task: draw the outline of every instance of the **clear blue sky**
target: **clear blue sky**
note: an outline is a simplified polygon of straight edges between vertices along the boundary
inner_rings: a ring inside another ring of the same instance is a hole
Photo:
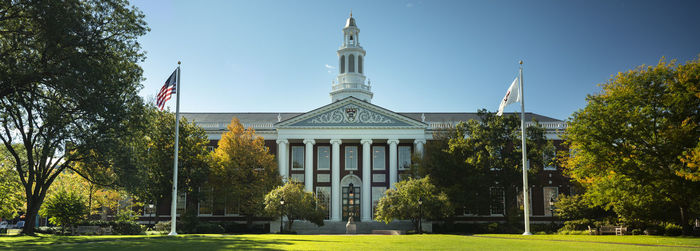
[[[336,52],[342,41],[342,29],[351,9],[361,31],[359,41],[366,51],[365,74],[371,79],[374,96],[372,103],[397,112],[474,112],[481,107],[496,112],[500,100],[517,74],[519,60],[524,60],[524,74],[526,111],[565,120],[575,111],[584,107],[586,95],[599,92],[598,84],[605,82],[618,72],[628,70],[643,64],[654,65],[663,57],[683,62],[696,58],[700,52],[700,1],[607,1],[331,1],[163,1],[139,0],[131,2],[145,13],[151,32],[139,39],[148,58],[142,64],[145,80],[141,95],[151,100],[181,59],[182,63],[181,112],[305,112],[330,103],[329,90],[337,72],[338,61]],[[519,111],[519,105],[510,105],[505,111]],[[167,103],[174,110],[174,99]]]

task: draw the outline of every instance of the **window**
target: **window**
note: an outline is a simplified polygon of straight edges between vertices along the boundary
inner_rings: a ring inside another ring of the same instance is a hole
[[[212,215],[225,215],[226,205],[226,197],[224,196],[218,196],[223,192],[217,189],[217,191],[212,194],[213,208]]]
[[[325,219],[330,219],[330,211],[331,187],[316,187],[316,197],[318,198],[319,202],[319,206],[326,208],[326,212]]]
[[[230,195],[226,197],[225,215],[239,215],[240,213],[240,204],[237,198],[233,198],[235,197]]]
[[[186,193],[184,192],[178,192],[178,196],[176,206],[176,214],[184,215],[186,207]]]
[[[202,186],[204,187],[200,187],[200,193],[202,197],[202,198],[199,202],[199,215],[212,215],[213,200],[212,196],[213,190],[207,185]]]
[[[555,160],[556,154],[555,148],[553,145],[549,144],[544,148],[543,155],[544,170],[556,170]]]
[[[358,157],[358,153],[357,146],[346,146],[345,149],[345,170],[356,170],[358,169],[357,165]]]
[[[358,71],[359,73],[363,73],[363,57],[360,55],[358,55]]]
[[[348,72],[354,72],[355,70],[355,59],[353,54],[351,54],[349,55],[348,64],[348,68],[349,68]]]
[[[382,187],[373,187],[371,188],[372,198],[371,196],[372,202],[372,215],[374,219],[374,217],[379,200],[383,197],[387,189],[388,188]]]
[[[409,146],[399,146],[398,149],[398,169],[409,169],[411,164],[411,147]]]
[[[207,146],[207,150],[210,152],[216,151],[215,150],[216,147],[214,146]]]
[[[547,216],[551,216],[552,214],[552,205],[550,205],[551,200],[552,201],[556,201],[556,200],[558,196],[558,187],[543,187],[544,206],[545,210],[544,215]]]
[[[330,168],[330,147],[328,146],[319,146],[317,150],[318,152],[318,165],[317,169],[320,170],[329,170]]]
[[[304,147],[302,146],[292,146],[292,169],[295,170],[303,170],[304,168]]]
[[[343,54],[340,59],[340,74],[345,73],[345,57]]]
[[[385,157],[386,156],[385,151],[385,146],[373,146],[372,149],[372,156],[373,170],[385,170],[386,166]]]
[[[523,187],[516,187],[517,200],[517,204],[520,210],[523,210],[524,213],[523,195],[522,188]],[[533,215],[532,206],[532,189],[529,189],[528,192],[528,203],[529,215]]]
[[[505,201],[505,196],[503,187],[491,187],[490,190],[490,197],[491,201],[490,206],[490,211],[491,215],[504,215]]]

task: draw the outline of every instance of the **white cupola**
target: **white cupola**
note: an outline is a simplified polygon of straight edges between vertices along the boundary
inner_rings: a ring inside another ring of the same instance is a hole
[[[336,81],[334,81],[330,94],[333,102],[351,96],[370,103],[373,96],[371,91],[371,87],[364,74],[364,60],[366,52],[360,45],[359,40],[359,30],[353,17],[351,12],[349,17],[346,22],[343,32],[344,37],[343,42],[337,53],[339,60],[339,73]]]

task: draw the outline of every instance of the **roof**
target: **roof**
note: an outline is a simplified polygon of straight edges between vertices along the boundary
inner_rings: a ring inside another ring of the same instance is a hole
[[[279,113],[269,112],[257,113],[253,112],[231,113],[204,113],[184,112],[180,114],[189,120],[193,120],[197,122],[208,122],[229,123],[233,117],[237,117],[243,124],[252,123],[275,123],[287,120],[306,113]],[[458,121],[479,120],[478,113],[474,112],[465,112],[461,113],[457,112],[411,112],[407,113],[397,112],[399,114],[418,121],[423,121],[421,116],[425,115],[425,122],[437,122]],[[525,116],[526,121],[530,121],[534,118],[539,122],[562,122],[564,121],[541,115],[532,113],[526,113]],[[507,115],[514,115],[519,116],[519,113],[503,113]]]

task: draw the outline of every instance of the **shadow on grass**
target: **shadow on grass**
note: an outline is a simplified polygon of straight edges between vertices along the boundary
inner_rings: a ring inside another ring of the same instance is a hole
[[[233,235],[211,236],[194,236],[182,236],[172,237],[168,236],[112,238],[100,238],[96,237],[88,238],[80,238],[65,236],[46,236],[10,242],[2,242],[0,238],[1,246],[13,249],[23,249],[27,248],[39,250],[189,250],[207,250],[230,249],[236,250],[245,249],[274,250],[280,250],[287,246],[292,245],[296,242],[326,242],[324,241],[286,238],[282,239],[265,239],[251,238]]]

